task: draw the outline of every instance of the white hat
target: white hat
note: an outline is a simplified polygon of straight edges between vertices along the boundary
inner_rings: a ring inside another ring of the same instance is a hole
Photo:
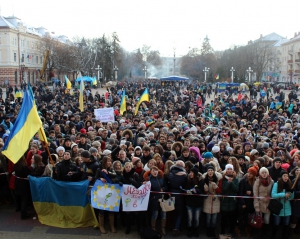
[[[56,150],[57,154],[61,149],[64,153],[65,152],[65,148],[61,146],[59,146]]]
[[[228,168],[231,168],[233,171],[234,169],[233,165],[230,164],[226,164],[225,169],[226,172]]]
[[[213,146],[212,151],[212,153],[218,153],[220,151],[220,147],[218,146]]]
[[[126,120],[122,119],[121,118],[120,123],[124,123],[125,121]]]
[[[110,150],[104,150],[102,154],[106,156],[110,154],[111,154],[112,151]]]
[[[252,149],[250,153],[251,157],[252,156],[259,153],[256,149]]]
[[[259,170],[259,174],[263,174],[261,173],[266,172],[268,176],[269,174],[269,172],[267,168],[263,167]]]

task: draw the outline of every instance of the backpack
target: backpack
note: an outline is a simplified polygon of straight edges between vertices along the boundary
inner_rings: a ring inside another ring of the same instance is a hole
[[[161,239],[162,237],[162,235],[156,231],[150,228],[143,228],[140,232],[141,239]]]

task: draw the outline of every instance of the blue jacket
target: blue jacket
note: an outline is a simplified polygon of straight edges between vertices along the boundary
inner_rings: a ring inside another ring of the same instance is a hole
[[[7,130],[11,131],[13,127],[13,124],[10,122],[9,121],[10,125],[9,128],[5,122],[5,120],[3,120],[1,124],[3,125],[5,130]]]
[[[290,200],[294,199],[294,192],[290,195],[289,200],[285,200],[285,190],[281,192],[278,193],[278,182],[276,182],[273,186],[271,194],[271,197],[277,199],[283,204],[283,208],[281,210],[279,215],[277,215],[283,217],[287,216],[291,216],[292,214],[291,205]]]

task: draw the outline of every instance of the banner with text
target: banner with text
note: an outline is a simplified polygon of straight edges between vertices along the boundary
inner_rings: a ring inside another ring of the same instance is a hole
[[[97,180],[94,185],[91,191],[91,203],[92,207],[99,209],[108,211],[119,212],[120,200],[121,199],[122,187],[117,184],[103,183],[102,181],[98,180]]]
[[[152,183],[148,182],[138,188],[138,189],[131,185],[127,185],[125,184],[123,185],[122,200],[123,211],[146,211],[148,207],[149,197],[150,196],[151,184]]]
[[[98,109],[94,109],[94,114],[97,120],[100,120],[102,122],[110,122],[114,121],[114,110],[111,106],[111,108],[104,108]]]

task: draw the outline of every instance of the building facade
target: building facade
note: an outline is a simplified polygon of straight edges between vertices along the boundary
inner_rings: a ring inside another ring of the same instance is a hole
[[[66,36],[56,37],[54,36],[43,27],[35,28],[27,25],[14,16],[10,17],[6,17],[0,16],[0,85],[4,85],[8,84],[13,85],[19,85],[24,81],[33,84],[40,80],[40,73],[43,65],[45,52],[45,46],[44,41],[45,37],[59,41],[64,45],[67,40]],[[49,69],[47,69],[45,75],[42,77],[47,79],[49,74]]]

